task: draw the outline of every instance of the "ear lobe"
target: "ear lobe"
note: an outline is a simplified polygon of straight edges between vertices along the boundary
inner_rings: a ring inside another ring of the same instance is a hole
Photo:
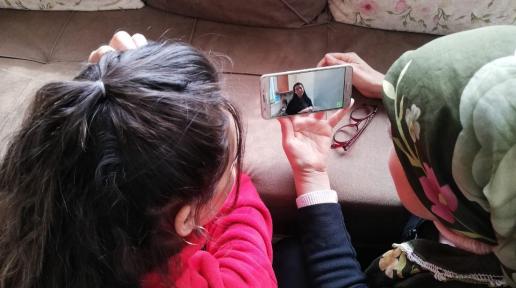
[[[193,230],[195,226],[194,219],[193,215],[192,214],[193,210],[191,205],[183,205],[178,212],[175,217],[174,226],[176,233],[181,237],[185,237],[189,235]]]

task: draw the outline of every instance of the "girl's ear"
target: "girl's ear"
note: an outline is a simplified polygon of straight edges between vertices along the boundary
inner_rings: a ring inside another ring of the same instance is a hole
[[[174,227],[177,234],[181,237],[185,237],[189,235],[193,230],[195,227],[195,218],[193,214],[193,210],[191,204],[187,204],[181,207],[176,215],[174,223]]]

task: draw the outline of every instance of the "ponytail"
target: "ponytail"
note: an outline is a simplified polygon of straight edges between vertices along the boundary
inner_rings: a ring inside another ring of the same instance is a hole
[[[33,282],[43,271],[45,251],[51,250],[52,243],[48,242],[52,226],[63,219],[56,219],[58,209],[65,208],[58,205],[66,205],[66,201],[58,201],[65,195],[60,182],[63,163],[73,159],[64,159],[65,155],[73,155],[69,149],[86,149],[86,141],[89,119],[93,112],[92,108],[102,97],[105,92],[97,82],[89,81],[69,81],[47,84],[38,91],[30,113],[30,118],[12,142],[0,167],[0,226],[0,287],[33,287]]]

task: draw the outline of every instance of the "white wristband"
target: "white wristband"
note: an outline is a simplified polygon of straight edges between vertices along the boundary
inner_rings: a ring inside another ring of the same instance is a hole
[[[319,190],[321,191],[316,191],[307,193],[300,196],[296,198],[296,204],[298,209],[301,208],[313,205],[327,203],[338,203],[338,198],[337,193],[333,190]]]

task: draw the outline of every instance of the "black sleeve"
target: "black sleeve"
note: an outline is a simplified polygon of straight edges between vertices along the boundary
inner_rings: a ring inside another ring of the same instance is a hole
[[[347,287],[360,288],[367,287],[366,278],[356,258],[356,254],[345,226],[343,215],[339,204],[330,203],[313,205],[298,209],[303,250],[304,250],[306,261],[314,287],[321,287],[325,288],[334,287]]]

